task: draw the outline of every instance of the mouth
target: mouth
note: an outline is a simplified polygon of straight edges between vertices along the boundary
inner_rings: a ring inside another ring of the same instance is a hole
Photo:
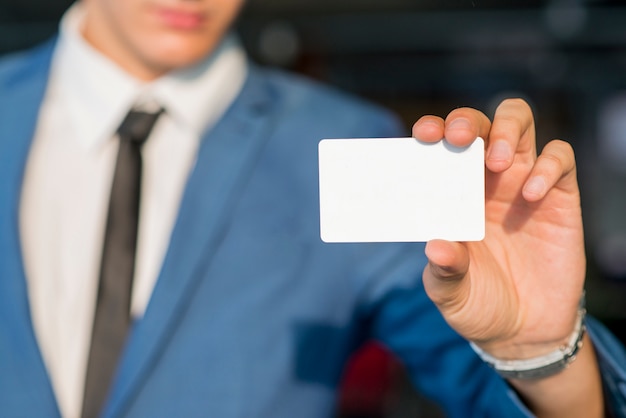
[[[208,14],[205,12],[194,12],[170,8],[160,8],[156,10],[156,14],[161,23],[172,29],[190,31],[198,29],[202,27],[208,19]]]

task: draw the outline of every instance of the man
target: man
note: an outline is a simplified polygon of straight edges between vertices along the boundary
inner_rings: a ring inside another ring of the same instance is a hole
[[[580,325],[585,312],[580,308],[585,269],[580,208],[572,149],[563,142],[554,141],[536,158],[533,118],[527,105],[519,100],[504,101],[491,122],[477,110],[457,108],[445,120],[429,115],[417,121],[412,132],[418,139],[468,145],[478,134],[486,139],[487,198],[487,235],[482,243],[429,242],[425,248],[419,244],[325,245],[318,238],[316,142],[323,137],[396,136],[401,132],[395,120],[383,111],[318,85],[248,64],[228,29],[241,6],[242,0],[82,0],[65,15],[59,38],[35,50],[6,60],[0,65],[0,229],[0,408],[5,416],[122,416],[319,417],[332,415],[335,391],[343,363],[364,338],[377,338],[403,359],[417,387],[442,405],[450,416],[561,416],[602,417],[606,408],[599,366],[612,408],[622,406],[624,374],[621,347],[590,319],[587,334]],[[138,106],[164,108],[141,152],[144,160],[138,240],[130,312],[134,321],[101,402],[91,407],[90,377],[92,352],[101,345],[91,343],[104,285],[98,283],[107,225],[108,190],[116,188],[116,131],[129,109]],[[487,366],[458,334],[473,342],[476,350],[508,379],[508,383]],[[563,346],[562,362],[548,357]],[[505,364],[513,364],[513,374],[507,374]]]

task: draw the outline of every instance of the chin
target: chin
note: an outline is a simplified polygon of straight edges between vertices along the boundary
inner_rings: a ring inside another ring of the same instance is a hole
[[[205,41],[201,43],[197,42],[162,42],[158,43],[158,49],[152,51],[152,61],[158,63],[162,63],[164,67],[175,69],[187,67],[200,61],[212,53],[217,43],[213,42],[209,43]]]
[[[172,51],[169,54],[168,50],[162,50],[155,54],[145,55],[142,61],[144,62],[143,66],[147,69],[152,69],[149,71],[155,74],[153,75],[161,75],[173,71],[190,67],[203,60],[210,52],[190,53],[181,54],[180,51]]]

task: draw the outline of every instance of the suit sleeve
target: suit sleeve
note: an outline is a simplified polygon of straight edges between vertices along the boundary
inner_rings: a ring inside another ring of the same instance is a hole
[[[409,374],[412,382],[418,391],[438,404],[450,418],[474,416],[479,417],[531,417],[532,415],[505,381],[477,357],[467,342],[447,324],[436,307],[427,296],[422,285],[421,272],[426,262],[422,245],[399,245],[395,248],[387,247],[385,251],[377,253],[377,262],[372,256],[364,265],[376,279],[372,278],[369,286],[363,293],[366,321],[370,326],[371,337],[385,346],[400,360]]]
[[[449,417],[529,417],[533,416],[507,382],[477,357],[466,341],[448,326],[438,310],[425,293],[421,279],[421,271],[426,262],[423,252],[416,246],[403,245],[394,252],[390,251],[376,265],[370,260],[369,265],[380,276],[367,291],[367,314],[372,337],[379,341],[392,351],[405,366],[416,388],[422,393],[440,405]],[[626,349],[597,319],[588,316],[586,323],[588,332],[597,352],[605,391],[605,400],[614,417],[626,418]]]
[[[602,377],[605,394],[605,400],[612,414],[611,416],[618,418],[626,418],[626,351],[621,342],[597,320],[591,317],[587,317],[586,322],[587,331],[593,343],[599,363]]]

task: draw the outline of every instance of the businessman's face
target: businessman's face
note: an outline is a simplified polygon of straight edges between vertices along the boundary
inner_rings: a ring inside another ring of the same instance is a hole
[[[150,80],[170,71],[191,65],[208,55],[216,46],[235,18],[244,0],[82,0],[87,12],[82,34],[92,45],[132,74],[145,80]]]

